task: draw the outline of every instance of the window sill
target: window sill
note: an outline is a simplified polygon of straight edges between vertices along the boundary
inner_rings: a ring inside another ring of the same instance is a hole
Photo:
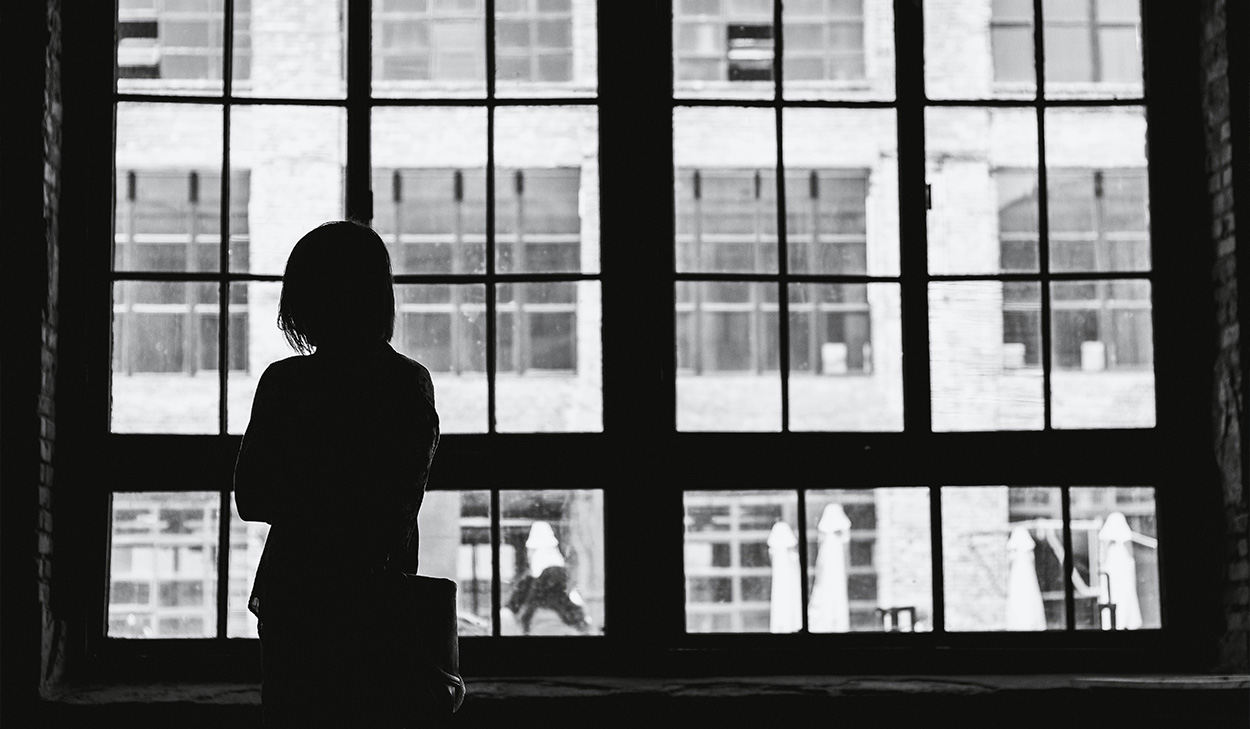
[[[791,676],[692,678],[566,676],[469,679],[468,694],[457,720],[459,726],[494,726],[524,718],[549,717],[556,701],[562,712],[589,717],[609,711],[665,718],[664,725],[689,721],[735,723],[744,718],[773,720],[806,715],[822,710],[870,720],[921,715],[959,719],[961,723],[1013,721],[1015,726],[1034,726],[1019,719],[1033,716],[1053,722],[1061,705],[1064,722],[1072,727],[1151,725],[1166,717],[1205,727],[1244,726],[1245,708],[1250,701],[1250,675],[1157,675],[1087,674],[1075,675],[915,676]],[[160,726],[174,721],[186,726],[260,726],[259,686],[253,683],[99,684],[66,687],[41,703],[40,712],[50,726],[110,723],[114,718],[131,727]]]

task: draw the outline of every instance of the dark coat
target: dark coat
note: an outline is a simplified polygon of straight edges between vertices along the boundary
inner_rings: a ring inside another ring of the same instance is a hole
[[[372,347],[291,357],[271,364],[262,375],[255,394],[251,420],[241,446],[235,470],[235,496],[240,518],[272,524],[248,606],[258,616],[265,655],[265,701],[267,716],[282,685],[315,698],[317,681],[337,679],[339,689],[345,676],[363,676],[361,663],[369,664],[369,576],[389,560],[398,563],[415,546],[417,517],[440,432],[432,383],[426,368],[382,343]],[[339,703],[348,705],[360,699],[347,690]],[[296,667],[299,676],[288,673],[283,665]]]

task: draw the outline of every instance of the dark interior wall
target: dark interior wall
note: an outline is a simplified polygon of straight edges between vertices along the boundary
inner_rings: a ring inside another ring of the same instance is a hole
[[[59,678],[65,623],[53,616],[51,593],[53,569],[53,507],[56,455],[60,213],[62,120],[60,0],[8,3],[4,9],[4,124],[0,139],[4,185],[0,208],[6,223],[3,245],[4,361],[0,368],[0,443],[0,566],[3,578],[0,594],[0,641],[4,656],[1,678],[5,714]]]
[[[1226,570],[1223,608],[1226,626],[1219,647],[1220,662],[1229,669],[1245,671],[1250,665],[1250,563],[1247,556],[1247,526],[1250,510],[1247,488],[1250,454],[1246,441],[1247,389],[1246,366],[1250,364],[1246,351],[1250,338],[1242,333],[1244,318],[1240,305],[1250,293],[1250,248],[1245,219],[1250,188],[1247,172],[1250,161],[1250,90],[1247,86],[1245,42],[1250,32],[1244,1],[1204,0],[1202,10],[1202,56],[1203,109],[1205,119],[1207,188],[1210,206],[1210,237],[1216,257],[1213,273],[1218,333],[1213,401],[1214,451],[1220,473],[1224,512]],[[1237,227],[1239,212],[1243,220],[1242,230]],[[1240,186],[1240,201],[1234,191]]]

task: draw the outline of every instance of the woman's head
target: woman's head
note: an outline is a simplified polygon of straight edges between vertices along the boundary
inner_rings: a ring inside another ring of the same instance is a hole
[[[292,250],[285,269],[277,324],[290,345],[305,355],[326,344],[361,345],[391,340],[394,327],[394,297],[390,257],[382,239],[369,227],[353,221],[332,221],[318,226],[302,237]]]

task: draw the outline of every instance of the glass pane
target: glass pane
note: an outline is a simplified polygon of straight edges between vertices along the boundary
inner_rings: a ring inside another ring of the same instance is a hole
[[[1141,27],[1141,10],[1139,0],[1044,0],[1043,10],[1046,21],[1046,95],[1055,98],[1134,98],[1143,95]]]
[[[484,3],[470,2],[388,3],[376,5],[373,14],[373,95],[383,97],[483,97],[486,91],[485,16]]]
[[[1062,630],[1067,626],[1063,579],[1062,509],[1060,489],[1045,487],[945,487],[941,488],[944,592],[946,629],[950,631],[1029,631]]]
[[[239,517],[233,493],[231,493],[231,510],[229,560],[229,579],[227,638],[258,638],[256,617],[247,609],[257,570],[270,529],[269,523],[244,521]]]
[[[682,431],[780,431],[780,378],[778,353],[779,325],[776,284],[741,282],[698,282],[678,281],[676,285],[677,427]]]
[[[509,107],[495,111],[495,202],[496,270],[503,273],[522,272],[595,272],[599,270],[598,143],[597,110],[590,108],[560,107]]]
[[[597,86],[597,6],[595,0],[572,0],[564,2],[523,3],[510,4],[502,2],[496,4],[496,94],[501,97],[561,96],[593,95]]]
[[[346,18],[344,0],[306,0],[302,2],[263,2],[255,13],[250,2],[234,2],[233,94],[243,96],[302,98],[343,98],[346,92],[345,67]]]
[[[372,115],[374,228],[389,245],[394,273],[481,273],[485,271],[486,194],[486,110],[466,107],[423,107],[419,108],[376,108]]]
[[[787,238],[789,245],[789,270],[793,273],[813,273],[897,275],[899,268],[897,169],[897,137],[894,111],[886,110],[859,110],[787,109],[784,116],[784,159],[786,167]]]
[[[497,284],[496,350],[496,423],[498,430],[509,432],[597,432],[602,430],[602,325],[600,285],[598,281]]]
[[[1046,139],[1052,270],[1096,272],[1151,269],[1149,230],[1149,207],[1144,110],[1139,107],[1048,110]]]
[[[678,98],[770,98],[774,95],[773,70],[775,46],[772,3],[767,1],[749,2],[728,2],[710,0],[676,3],[673,8],[674,92]]]
[[[1041,429],[1043,425],[1043,387],[1041,361],[1040,285],[1033,282],[972,281],[931,283],[929,289],[930,358],[932,422],[934,431],[975,431]]]
[[[281,289],[281,282],[231,282],[229,344],[228,415],[228,433],[242,435],[250,421],[252,403],[257,383],[268,365],[275,361],[295,355],[276,325]]]
[[[899,431],[903,429],[902,358],[899,285],[885,283],[864,284],[789,284],[790,406],[790,429],[828,431]],[[776,341],[768,341],[771,350],[780,348]]]
[[[118,103],[115,162],[114,270],[219,272],[220,268],[220,243],[222,139],[222,112],[220,107],[151,103]]]
[[[424,364],[431,372],[440,420],[442,433],[487,432],[487,403],[485,285],[451,285],[447,284],[413,285],[396,285],[396,309],[395,332],[391,343],[395,350]]]
[[[789,99],[828,99],[847,100],[892,99],[895,91],[893,38],[894,24],[892,3],[869,0],[846,0],[839,2],[783,2],[784,56],[784,96]]]
[[[305,233],[324,222],[344,218],[345,110],[326,107],[263,106],[234,107],[231,124],[231,167],[236,175],[245,175],[248,182],[244,199],[234,197],[236,204],[243,204],[245,214],[232,219],[238,224],[231,229],[232,252],[230,264],[231,271],[270,274],[282,274],[291,249]]]
[[[1034,64],[1034,22],[1032,0],[995,0],[991,3],[926,3],[924,10],[925,54],[925,79],[927,96],[932,99],[1033,98],[1037,92]]]
[[[604,557],[603,490],[580,490],[506,491],[500,494],[501,524],[501,572],[502,586],[501,631],[502,635],[524,635],[561,636],[602,634],[604,627]]]
[[[931,108],[926,110],[926,157],[931,206],[927,216],[929,272],[936,274],[972,274],[1038,271],[1038,155],[1037,118],[1033,109]]]
[[[419,549],[417,573],[451,579],[457,581],[458,627],[460,636],[488,636],[492,634],[492,615],[491,604],[492,584],[490,495],[488,491],[427,491],[418,516]],[[507,560],[512,554],[502,549],[503,574],[512,574],[512,564]]]
[[[932,631],[932,570],[929,511],[929,492],[927,488],[878,488],[865,490],[806,491],[809,599],[809,630],[814,633],[873,631]]]
[[[117,51],[116,68],[119,91],[125,93],[219,95],[223,92],[224,18],[223,4],[211,0],[190,0],[177,3],[120,3],[117,18]]]
[[[684,493],[686,616],[687,633],[795,633],[801,629],[801,581],[798,551],[797,493],[792,491],[729,491],[689,492]]]
[[[1070,491],[1072,530],[1076,625],[1078,629],[1127,630],[1159,628],[1161,624],[1159,561],[1154,489],[1147,487],[1072,487]]]
[[[217,433],[219,404],[218,351],[219,288],[217,284],[156,281],[119,281],[114,283],[111,406],[111,431],[118,433]]]
[[[1120,428],[1151,427],[1155,426],[1155,408],[1151,285],[1147,280],[1093,280],[1088,281],[1052,283],[1052,423],[1055,428]]]
[[[220,494],[216,492],[114,493],[111,507],[111,555],[109,563],[110,587],[107,636],[113,638],[214,638],[217,633],[217,559]]]
[[[776,130],[773,111],[765,109],[720,108],[683,108],[674,111],[674,150],[677,271],[774,273],[777,269]]]

